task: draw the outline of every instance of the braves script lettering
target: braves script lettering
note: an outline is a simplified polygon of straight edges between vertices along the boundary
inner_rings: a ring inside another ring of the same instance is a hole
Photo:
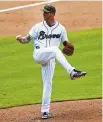
[[[42,40],[46,38],[47,39],[56,38],[60,38],[61,34],[51,34],[47,35],[44,31],[40,31],[38,39],[41,40]]]

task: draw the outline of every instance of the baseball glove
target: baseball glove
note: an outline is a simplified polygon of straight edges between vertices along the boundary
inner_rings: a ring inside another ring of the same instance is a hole
[[[74,45],[72,43],[68,42],[66,45],[65,47],[64,45],[64,49],[63,47],[62,52],[66,55],[70,56],[73,55],[74,51]]]

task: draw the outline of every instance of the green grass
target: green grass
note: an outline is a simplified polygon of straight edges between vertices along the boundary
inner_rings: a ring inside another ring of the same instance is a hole
[[[91,30],[86,30],[74,32],[70,32],[68,33],[70,41],[74,44],[75,48],[75,51],[73,56],[67,57],[66,55],[66,57],[70,63],[78,69],[86,71],[88,73],[86,77],[74,80],[74,81],[70,80],[70,79],[67,73],[61,65],[57,62],[56,67],[56,68],[53,80],[53,84],[52,101],[67,100],[83,99],[92,98],[97,98],[102,96],[102,29],[95,29]],[[0,37],[0,108],[8,107],[12,106],[23,105],[28,104],[41,103],[42,91],[41,70],[41,69],[40,65],[35,62],[32,57],[33,47],[33,43],[31,42],[28,44],[22,44],[18,43],[15,39],[15,37]]]

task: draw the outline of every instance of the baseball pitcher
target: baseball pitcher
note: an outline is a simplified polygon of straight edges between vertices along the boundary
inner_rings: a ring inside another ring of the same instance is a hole
[[[41,64],[42,68],[41,70],[42,74],[43,88],[42,100],[41,111],[42,115],[42,119],[46,119],[50,118],[50,113],[49,115],[50,110],[50,106],[52,87],[52,79],[54,74],[55,66],[55,59],[62,65],[69,75],[72,80],[73,80],[79,77],[87,75],[86,74],[86,72],[75,69],[66,59],[64,55],[64,54],[68,55],[72,55],[74,50],[74,47],[72,43],[70,43],[67,37],[67,34],[64,26],[57,21],[55,19],[56,8],[54,6],[50,5],[45,5],[42,11],[43,11],[43,15],[44,21],[41,22],[34,25],[29,32],[27,36],[22,36],[20,35],[16,36],[16,39],[21,43],[25,44],[31,41],[32,39],[34,42],[34,49],[33,56],[34,60],[40,64]],[[62,51],[59,48],[61,42],[63,43],[64,47]]]

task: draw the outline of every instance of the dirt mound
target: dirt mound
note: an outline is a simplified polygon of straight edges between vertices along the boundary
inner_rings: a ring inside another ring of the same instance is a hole
[[[51,118],[48,120],[45,121],[49,122],[102,122],[102,109],[101,111],[102,104],[102,100],[100,99],[95,99],[93,100],[89,100],[71,101],[59,102],[51,103],[51,106],[52,118]],[[20,107],[16,107],[5,109],[1,109],[0,112],[0,122],[41,122],[45,120],[43,120],[41,119],[40,110],[40,105],[38,104],[36,105],[29,105]]]

